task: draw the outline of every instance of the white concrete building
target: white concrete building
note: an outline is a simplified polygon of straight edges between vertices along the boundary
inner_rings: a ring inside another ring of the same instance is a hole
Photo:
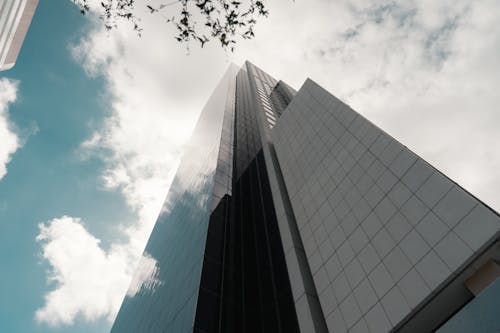
[[[0,0],[0,71],[9,69],[13,67],[17,58],[37,5],[39,0]]]

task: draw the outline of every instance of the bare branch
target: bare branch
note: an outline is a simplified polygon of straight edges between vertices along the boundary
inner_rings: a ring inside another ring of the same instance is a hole
[[[147,3],[146,8],[150,14],[160,14],[166,18],[167,23],[172,23],[177,32],[174,38],[178,41],[187,45],[192,41],[197,42],[202,47],[211,40],[217,40],[223,48],[233,51],[238,38],[249,39],[254,38],[254,27],[259,17],[267,17],[269,13],[265,6],[264,1],[256,0],[177,0],[166,2],[156,7]],[[139,19],[134,14],[135,0],[103,0],[101,4],[102,10],[101,18],[107,31],[117,27],[117,21],[124,20],[131,22],[134,30],[140,35],[142,30]],[[71,0],[78,5],[82,14],[87,14],[90,10],[87,0]],[[194,18],[201,18],[201,23],[196,22]],[[174,13],[166,16],[166,10]]]

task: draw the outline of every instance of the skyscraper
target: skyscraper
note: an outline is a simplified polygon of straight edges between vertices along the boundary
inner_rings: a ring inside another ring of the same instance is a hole
[[[498,291],[500,218],[496,213],[398,142],[309,79],[297,92],[282,81],[278,81],[247,61],[242,68],[230,67],[204,108],[138,267],[137,272],[113,326],[111,332],[372,332],[429,332],[453,323],[453,315],[468,318],[478,302],[492,302],[491,293]]]
[[[2,0],[0,4],[0,71],[9,69],[13,67],[15,63],[27,32],[39,0]]]

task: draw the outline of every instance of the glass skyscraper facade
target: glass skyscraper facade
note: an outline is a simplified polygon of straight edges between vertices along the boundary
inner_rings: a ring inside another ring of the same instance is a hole
[[[138,267],[136,275],[110,332],[373,332],[430,332],[442,328],[444,332],[464,318],[470,318],[479,304],[494,304],[495,281],[500,274],[499,215],[493,211],[418,156],[309,79],[297,92],[285,83],[275,79],[247,61],[241,68],[231,65],[204,108]],[[500,328],[492,315],[488,327]]]

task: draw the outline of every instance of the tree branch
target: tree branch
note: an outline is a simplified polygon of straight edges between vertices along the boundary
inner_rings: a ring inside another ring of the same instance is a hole
[[[238,38],[249,39],[255,37],[254,27],[259,17],[267,17],[269,13],[265,6],[264,1],[256,0],[178,0],[163,3],[156,8],[146,3],[146,8],[150,14],[159,14],[166,18],[167,23],[172,23],[177,32],[174,38],[181,43],[188,45],[190,41],[195,41],[202,47],[211,40],[217,40],[223,48],[233,51]],[[131,22],[134,30],[140,35],[142,31],[140,20],[134,13],[135,0],[102,0],[101,5],[102,11],[100,17],[108,31],[117,27],[117,22],[123,20]],[[85,15],[90,11],[88,0],[71,0],[80,7],[80,12]],[[165,10],[173,11],[172,6],[179,5],[177,11],[170,16],[166,16]],[[192,17],[201,17],[202,23],[198,24]]]

